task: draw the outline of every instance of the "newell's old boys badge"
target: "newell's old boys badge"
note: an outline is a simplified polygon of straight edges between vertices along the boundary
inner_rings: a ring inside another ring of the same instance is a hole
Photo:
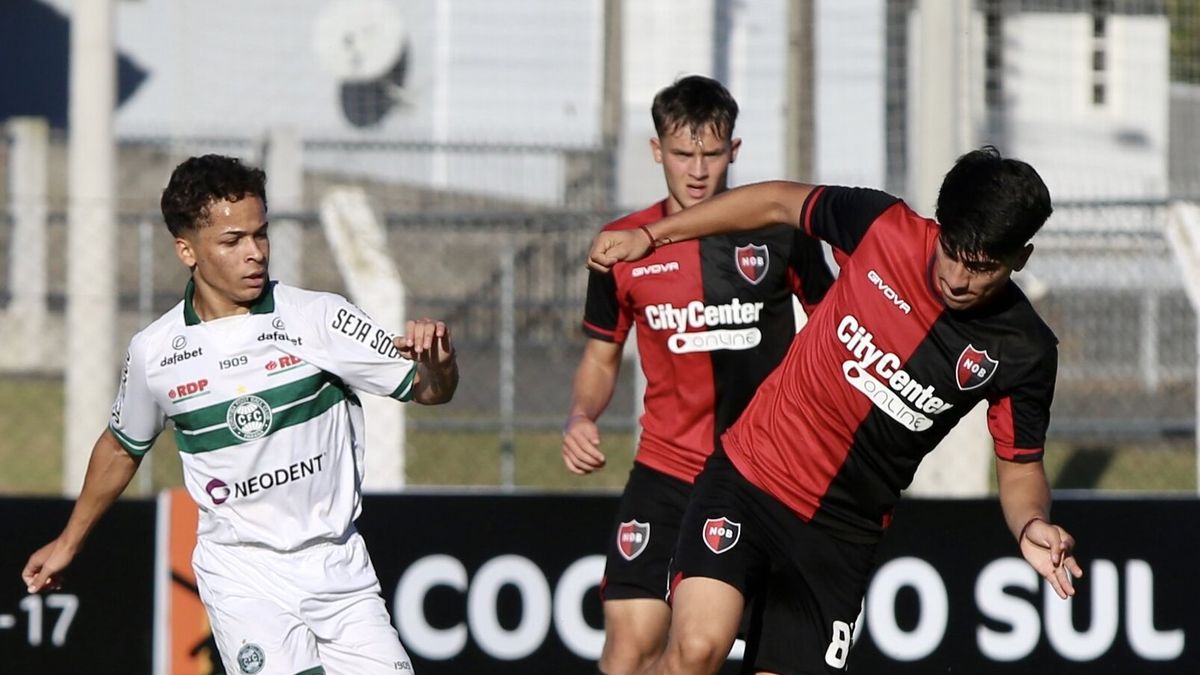
[[[735,258],[735,267],[743,278],[750,283],[756,285],[764,279],[768,270],[769,262],[768,248],[764,245],[758,245],[751,244],[743,246],[736,247],[734,252]]]
[[[957,362],[956,373],[958,387],[964,391],[975,389],[983,385],[990,380],[998,366],[998,362],[990,357],[987,352],[975,349],[972,345],[968,345],[961,354]]]
[[[707,519],[703,527],[702,537],[706,546],[715,554],[721,554],[733,548],[739,540],[740,534],[740,524],[723,517]]]
[[[643,552],[648,544],[650,536],[650,524],[633,520],[620,523],[617,535],[617,543],[619,552],[626,560],[631,561]]]

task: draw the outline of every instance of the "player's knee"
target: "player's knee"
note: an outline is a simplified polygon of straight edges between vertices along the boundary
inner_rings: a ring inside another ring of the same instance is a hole
[[[630,653],[628,654],[612,654],[602,657],[599,663],[599,672],[605,675],[641,675],[648,672],[655,659],[651,656]]]
[[[714,673],[720,668],[728,652],[728,646],[722,646],[714,636],[703,634],[683,635],[674,636],[668,648],[668,659],[674,666],[671,672],[704,673]]]

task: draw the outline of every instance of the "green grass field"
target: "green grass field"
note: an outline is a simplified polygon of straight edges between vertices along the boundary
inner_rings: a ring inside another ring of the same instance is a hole
[[[0,495],[55,494],[61,492],[63,399],[61,381],[40,378],[0,378],[0,479]],[[1160,493],[1196,493],[1195,451],[1190,441],[1170,444],[1130,446],[1111,449],[1078,448],[1056,443],[1047,449],[1047,473],[1056,488],[1090,489]],[[407,466],[409,486],[499,486],[501,478],[500,443],[498,435],[484,431],[409,431]],[[603,438],[609,466],[593,476],[579,477],[565,471],[560,456],[560,435],[557,431],[519,432],[514,439],[515,482],[518,487],[549,490],[585,490],[618,489],[624,484],[632,457],[632,440],[629,434],[608,432]],[[180,464],[171,433],[163,433],[151,453],[150,480],[135,477],[134,494],[146,487],[148,493],[182,484]],[[426,420],[437,420],[439,409],[413,406],[410,413]]]
[[[63,448],[63,399],[61,383],[56,380],[20,377],[0,379],[0,438],[6,439],[0,445],[0,495],[54,494],[60,492]],[[408,431],[407,482],[413,486],[498,486],[501,480],[500,442],[496,434],[476,431]],[[513,443],[515,484],[523,488],[555,490],[589,490],[618,489],[624,484],[632,458],[632,439],[629,433],[606,432],[603,437],[610,464],[603,470],[586,478],[573,475],[564,468],[560,455],[561,437],[557,431],[518,433]],[[161,435],[149,455],[149,492],[181,485],[181,466],[170,429]],[[439,409],[411,406],[409,414],[426,419],[437,419]],[[145,478],[138,476],[130,489],[136,493],[144,484]]]

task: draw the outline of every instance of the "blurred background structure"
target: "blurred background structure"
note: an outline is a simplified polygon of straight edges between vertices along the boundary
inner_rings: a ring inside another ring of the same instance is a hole
[[[781,177],[886,188],[929,215],[941,176],[958,154],[987,142],[1036,166],[1049,186],[1057,207],[1020,282],[1061,340],[1059,378],[1047,461],[1058,489],[1196,492],[1197,345],[1194,249],[1186,246],[1195,213],[1171,204],[1200,202],[1200,7],[1198,0],[504,0],[296,0],[289,2],[106,0],[97,24],[112,44],[109,133],[115,144],[109,170],[113,248],[103,247],[105,225],[74,230],[70,164],[98,159],[67,150],[96,116],[72,111],[70,64],[96,65],[71,58],[79,1],[7,0],[0,4],[0,436],[0,491],[72,493],[69,424],[85,425],[87,451],[107,408],[82,421],[69,400],[86,388],[109,402],[116,388],[121,349],[133,333],[179,301],[186,278],[156,207],[171,168],[191,154],[234,154],[268,169],[275,279],[352,295],[358,271],[335,255],[325,198],[348,186],[367,198],[356,222],[374,223],[404,289],[400,316],[443,318],[453,327],[464,378],[454,403],[438,409],[409,408],[394,449],[404,458],[395,480],[411,485],[489,485],[583,489],[622,485],[637,421],[636,362],[627,362],[618,394],[602,421],[612,458],[605,477],[569,478],[559,459],[559,435],[580,350],[586,246],[605,221],[663,197],[662,177],[649,152],[652,95],[680,75],[699,72],[725,81],[743,108],[736,132],[746,142],[730,175],[733,185]],[[169,434],[163,434],[140,488],[147,494],[180,481]],[[112,287],[106,303],[78,295],[73,310],[88,330],[70,329],[72,293]],[[103,358],[71,357],[107,341],[116,346]]]

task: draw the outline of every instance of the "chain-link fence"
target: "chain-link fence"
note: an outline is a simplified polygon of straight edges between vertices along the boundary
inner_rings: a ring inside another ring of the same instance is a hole
[[[970,118],[972,144],[992,142],[1046,170],[1057,207],[1020,282],[1060,339],[1060,368],[1048,460],[1059,487],[1195,491],[1196,321],[1164,232],[1168,202],[1200,197],[1200,3],[1177,0],[978,0],[969,3],[978,67],[963,82],[980,105]],[[586,282],[583,260],[589,239],[618,209],[623,145],[599,141],[599,132],[570,143],[528,143],[536,132],[487,134],[474,127],[474,142],[436,137],[406,141],[304,133],[301,200],[292,206],[272,205],[272,217],[300,222],[299,241],[275,243],[297,249],[303,286],[346,293],[316,212],[329,187],[350,184],[364,188],[388,235],[389,251],[407,288],[406,315],[443,318],[452,326],[459,349],[464,382],[451,405],[409,411],[408,480],[412,485],[499,484],[505,456],[514,459],[516,485],[588,488],[621,484],[636,422],[632,375],[637,363],[626,361],[618,391],[603,420],[613,470],[597,481],[569,478],[559,462],[559,426],[568,408],[572,376],[584,343],[579,326]],[[186,279],[156,208],[158,196],[172,167],[186,156],[202,152],[233,153],[261,166],[269,151],[260,137],[123,135],[118,160],[118,343],[177,302]],[[882,131],[877,185],[905,195],[912,156],[913,15],[924,3],[861,0],[855,6],[878,13],[881,46],[871,67],[837,77],[878,77],[875,118]],[[19,364],[0,356],[0,437],[7,438],[0,463],[20,463],[30,447],[45,458],[61,455],[62,349],[49,349],[45,359]],[[745,37],[784,28],[762,18],[786,14],[790,3],[765,3],[748,8],[726,3],[713,20],[750,23],[748,28],[677,38],[719,49],[735,95],[752,90],[775,102],[767,83],[779,68],[754,69],[765,41]],[[49,345],[61,341],[66,287],[65,136],[52,132],[47,158],[45,287]],[[1028,60],[1055,44],[1081,63],[1079,107],[1030,112],[1044,83],[1060,76]],[[12,304],[14,260],[27,253],[14,245],[10,136],[0,138],[0,235],[0,308]],[[1145,106],[1125,88],[1133,79],[1161,77],[1161,99]],[[154,479],[160,484],[179,481],[170,452],[157,452]],[[1083,136],[1045,137],[1056,117],[1082,121]],[[509,68],[548,69],[535,44]],[[743,98],[746,125],[768,124],[759,101]],[[1103,167],[1139,166],[1135,179],[1114,182]],[[96,377],[115,382],[116,364],[94,364]],[[339,102],[355,120],[362,117],[352,96]],[[586,23],[599,18],[577,11],[561,19]],[[627,76],[648,87],[627,57]],[[56,491],[53,477],[34,489]],[[814,95],[832,91],[818,80]],[[816,2],[817,19],[831,8]],[[747,175],[773,174],[759,165]],[[861,106],[832,99],[826,106]],[[1062,28],[1060,42],[1044,38]],[[649,97],[635,107],[644,116]],[[817,59],[831,42],[819,42]]]

